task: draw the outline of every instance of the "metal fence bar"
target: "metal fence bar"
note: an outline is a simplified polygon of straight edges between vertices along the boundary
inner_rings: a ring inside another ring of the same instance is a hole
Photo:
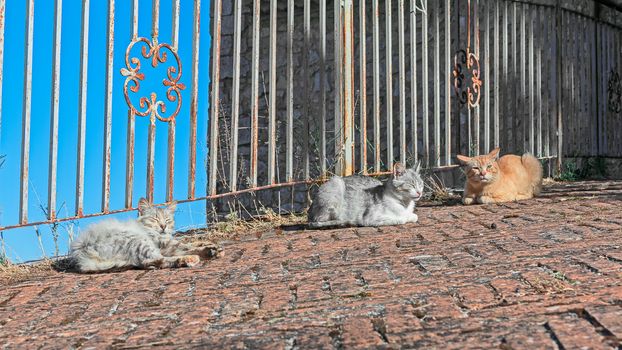
[[[29,172],[30,136],[31,101],[32,97],[32,75],[33,53],[34,19],[34,0],[28,0],[26,11],[26,33],[24,81],[22,117],[22,134],[21,157],[20,190],[20,208],[19,212],[20,224],[26,224],[28,219],[28,196]]]
[[[519,129],[521,125],[520,120],[523,116],[520,110],[521,105],[519,101],[522,97],[519,95],[520,87],[520,80],[516,79],[518,76],[518,53],[519,55],[518,46],[519,46],[518,39],[518,7],[517,3],[513,2],[512,5],[512,59],[512,68],[511,77],[513,77],[512,92],[512,99],[514,106],[513,111],[514,121],[512,129],[512,139],[514,142],[513,148],[515,152],[520,150],[518,141],[519,141],[518,135],[520,134]]]
[[[531,154],[535,154],[535,128],[534,123],[535,117],[534,113],[535,107],[535,103],[534,86],[535,82],[534,77],[534,70],[535,66],[534,61],[534,17],[533,19],[534,11],[533,7],[529,10],[528,16],[524,19],[528,18],[529,24],[529,44],[528,48],[529,76],[529,124],[529,151]]]
[[[556,7],[556,51],[557,91],[557,105],[556,107],[557,123],[557,173],[561,173],[562,159],[562,155],[563,151],[562,146],[563,133],[562,114],[562,108],[563,90],[562,85],[563,81],[562,60],[562,48],[563,50],[562,39],[563,28],[562,21],[561,0],[557,0]]]
[[[434,163],[437,167],[441,166],[441,161],[440,157],[441,151],[441,124],[440,126],[441,118],[440,87],[441,83],[440,74],[440,48],[441,44],[440,33],[440,2],[434,2],[434,32],[435,39],[433,44],[434,60],[434,141],[435,149],[434,153],[435,161]]]
[[[354,30],[353,13],[353,0],[344,0],[344,27],[343,31],[344,35],[344,52],[343,63],[344,67],[343,86],[343,99],[344,107],[343,130],[345,138],[344,143],[344,166],[342,174],[347,176],[353,174],[354,166],[354,144],[354,72],[354,61],[353,57],[354,49],[354,45],[353,34]]]
[[[500,46],[499,37],[500,27],[499,29],[500,21],[500,16],[499,1],[494,1],[495,8],[494,9],[493,41],[494,42],[493,67],[494,95],[493,124],[493,147],[495,148],[500,147],[500,120],[499,116],[500,110],[500,88],[502,84],[500,80],[500,68],[499,64],[500,58]]]
[[[391,10],[392,4],[392,0],[385,0],[385,23],[386,27],[385,42],[385,58],[386,72],[385,76],[386,80],[385,86],[386,92],[386,125],[387,137],[386,141],[387,149],[387,165],[388,169],[392,169],[393,165],[393,144],[393,80],[392,76],[393,72],[392,65],[392,60],[393,56],[392,51],[392,15]]]
[[[242,0],[235,0],[234,5],[234,24],[233,61],[232,90],[231,94],[232,98],[231,131],[231,136],[229,160],[229,187],[232,192],[237,191],[237,184],[238,176],[237,172],[238,162],[238,146],[239,126],[240,92],[240,62],[241,44]]]
[[[77,157],[76,182],[76,195],[75,212],[76,216],[83,216],[84,180],[85,158],[86,115],[87,109],[88,63],[88,49],[90,0],[83,0],[81,19],[81,36],[80,40],[81,44],[80,59],[79,96],[78,127]]]
[[[551,10],[548,8],[544,8],[544,13],[542,18],[543,24],[544,22],[543,29],[544,34],[541,43],[541,48],[543,56],[543,60],[542,63],[544,71],[543,75],[547,82],[543,96],[544,113],[543,126],[545,130],[543,142],[543,153],[544,157],[548,157],[551,155],[550,148],[551,119],[553,110],[551,104],[552,99],[551,92],[551,71],[552,73],[551,65],[552,61],[549,48],[551,48],[551,41],[549,37],[550,33],[554,33],[550,29],[553,24],[549,19],[553,17]]]
[[[148,132],[147,157],[147,168],[146,191],[146,199],[151,203],[153,203],[154,197],[155,159],[155,145],[156,119],[154,115],[150,115],[150,122]],[[159,34],[159,0],[152,0],[152,41],[157,43]]]
[[[537,29],[540,34],[538,37],[538,44],[536,50],[536,90],[535,94],[537,102],[537,150],[536,152],[539,158],[543,155],[542,148],[542,135],[543,131],[542,116],[542,64],[543,32],[540,24],[543,17],[543,8],[541,7],[537,9],[535,18],[537,25]]]
[[[404,4],[404,0],[398,0],[398,38],[399,82],[399,108],[400,130],[400,160],[402,164],[406,164],[406,120],[406,89],[405,85],[406,81],[405,60],[405,43]]]
[[[50,124],[50,145],[48,183],[48,203],[47,216],[50,221],[56,217],[56,194],[57,172],[58,136],[59,105],[60,83],[60,62],[62,19],[62,0],[55,0],[55,16],[53,52],[53,60],[52,64],[53,68],[52,77],[52,93],[51,100],[52,102]]]
[[[527,129],[526,122],[528,116],[527,109],[527,43],[527,28],[526,24],[527,20],[527,4],[521,4],[520,20],[521,24],[521,28],[520,33],[521,33],[520,52],[521,71],[520,80],[522,108],[521,109],[521,123],[522,125],[520,129],[521,133],[521,138],[520,142],[521,146],[521,151],[527,151],[526,142]]]
[[[166,193],[166,202],[173,202],[174,182],[175,154],[176,124],[176,119],[172,119],[168,124],[168,139],[167,170]],[[172,36],[171,44],[174,50],[178,51],[179,28],[180,0],[173,0],[172,5],[172,23],[171,38]]]
[[[277,61],[277,15],[278,9],[277,4],[277,0],[271,0],[270,5],[270,33],[269,72],[270,76],[269,81],[269,105],[268,146],[268,184],[274,184],[276,180],[275,172],[276,168],[276,105],[277,83]]]
[[[429,97],[428,62],[428,0],[421,0],[424,10],[422,14],[422,22],[421,26],[422,30],[422,94],[422,121],[423,135],[424,161],[427,167],[430,163],[429,134],[429,124],[428,120],[429,112],[429,105],[428,101]]]
[[[212,45],[212,54],[211,59],[212,63],[211,78],[212,89],[211,94],[209,122],[210,127],[209,130],[209,168],[208,193],[215,196],[217,189],[217,178],[218,146],[219,131],[218,126],[220,102],[220,67],[222,11],[222,0],[213,0],[213,22]]]
[[[334,1],[334,43],[333,47],[334,55],[334,72],[333,76],[334,82],[334,126],[335,154],[336,158],[335,163],[335,173],[342,175],[343,165],[343,146],[344,137],[342,129],[343,122],[342,118],[343,104],[343,97],[341,94],[343,87],[343,62],[342,47],[343,43],[342,12],[342,5],[341,1]]]
[[[104,142],[102,176],[102,212],[109,212],[110,189],[110,175],[111,153],[112,112],[113,80],[112,76],[114,60],[114,25],[115,19],[114,15],[115,7],[115,0],[109,0],[108,5],[107,51],[106,80],[106,92],[104,108],[104,125],[103,132]]]
[[[130,107],[128,110],[128,120],[126,142],[126,175],[125,198],[125,208],[132,208],[133,194],[134,168],[135,128],[135,114]],[[131,5],[130,32],[130,41],[136,40],[138,36],[138,19],[139,7],[138,0],[133,0]]]
[[[327,40],[326,31],[326,0],[320,0],[320,16],[319,20],[320,38],[320,48],[319,46],[320,56],[319,60],[320,68],[320,119],[320,169],[321,177],[325,177],[327,173],[326,130],[327,105],[326,94],[326,54],[327,50],[326,45]],[[362,44],[364,48],[364,43],[362,43]]]
[[[196,158],[196,144],[197,136],[196,131],[198,107],[198,79],[200,43],[200,14],[201,0],[195,0],[193,10],[193,15],[194,19],[193,24],[193,28],[192,63],[192,68],[191,77],[192,81],[191,94],[189,126],[189,162],[187,198],[191,199],[195,197]]]
[[[310,89],[309,68],[310,44],[311,29],[310,22],[310,0],[304,0],[304,15],[303,24],[304,28],[303,43],[303,78],[303,89],[305,98],[303,98],[303,136],[303,163],[304,179],[310,179],[310,157],[309,153],[310,149],[309,144],[310,123],[309,102],[309,97],[308,99]]]
[[[480,127],[481,129],[480,120],[480,105],[478,104],[473,110],[473,144],[468,146],[472,147],[476,155],[480,155]],[[473,7],[474,37],[474,53],[479,59],[480,57],[480,24],[480,19],[478,15],[479,11],[480,1],[478,0],[474,0],[475,3]],[[467,30],[471,30],[470,28]]]
[[[359,0],[359,38],[360,76],[359,80],[360,86],[360,146],[360,169],[363,174],[367,174],[367,86],[366,67],[367,63],[366,44],[366,0]],[[401,0],[403,6],[403,0]]]
[[[259,61],[261,20],[260,22],[261,12],[261,0],[253,0],[253,7],[252,46],[252,58],[251,69],[252,73],[251,90],[251,142],[249,183],[250,187],[257,187],[257,172],[258,150],[259,109]]]
[[[490,42],[490,23],[488,1],[483,1],[484,12],[484,16],[483,20],[484,24],[484,67],[483,78],[485,83],[484,88],[484,152],[489,154],[490,146],[490,106],[492,87],[497,85],[496,80],[492,85],[490,82],[490,48],[489,50]]]
[[[373,89],[374,93],[373,118],[374,140],[374,172],[380,172],[381,157],[380,154],[380,80],[380,66],[379,62],[380,60],[379,45],[379,7],[378,0],[373,0],[372,6],[373,6],[372,14],[373,34]]]
[[[446,0],[445,5],[445,65],[446,69],[445,76],[445,147],[445,165],[451,165],[451,136],[452,132],[451,123],[451,72],[452,68],[451,57],[451,0]]]
[[[513,108],[514,99],[511,98],[510,85],[510,76],[508,75],[509,67],[509,37],[508,33],[509,29],[509,5],[507,1],[503,1],[503,7],[504,11],[502,25],[503,57],[502,61],[504,92],[503,102],[505,115],[509,116]],[[503,127],[502,147],[507,151],[509,151],[513,132],[512,131],[512,122],[506,118],[502,119]]]
[[[2,88],[3,84],[3,80],[4,52],[4,43],[5,21],[5,0],[0,0],[0,140],[1,142],[2,120],[2,94],[3,90]]]
[[[415,0],[410,0],[410,59],[411,83],[411,89],[410,93],[411,97],[411,109],[412,151],[415,162],[418,160],[418,141],[417,94],[417,18],[417,14],[418,8]]]
[[[294,22],[294,11],[295,9],[294,0],[289,0],[287,7],[288,14],[287,17],[287,99],[286,146],[286,181],[291,182],[293,179],[293,115],[294,111],[293,102],[293,48]]]

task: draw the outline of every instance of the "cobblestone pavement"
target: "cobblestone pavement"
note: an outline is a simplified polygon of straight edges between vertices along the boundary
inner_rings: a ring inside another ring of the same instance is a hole
[[[264,348],[277,349],[314,348],[389,348],[412,347],[448,349],[478,348],[525,349],[622,348],[622,182],[584,182],[549,187],[539,199],[502,205],[427,207],[418,208],[421,223],[396,227],[343,229],[319,231],[275,231],[225,244],[225,256],[202,267],[172,270],[138,271],[92,275],[59,274],[4,287],[0,292],[0,343],[8,348],[137,348],[157,345],[167,348]]]

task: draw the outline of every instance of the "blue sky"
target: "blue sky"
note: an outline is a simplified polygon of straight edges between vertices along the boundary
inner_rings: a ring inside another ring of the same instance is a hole
[[[26,0],[12,0],[6,2],[2,109],[0,153],[6,156],[4,165],[0,169],[0,227],[18,223],[21,135],[24,62]],[[40,206],[47,207],[49,142],[50,138],[51,94],[54,16],[54,0],[40,0],[35,2],[30,160],[29,209],[29,222],[36,222],[45,218]],[[80,53],[81,0],[63,0],[61,54],[60,107],[58,146],[57,216],[73,216],[75,200]],[[85,213],[98,213],[101,208],[101,197],[106,54],[107,1],[90,1],[89,47],[84,209]],[[112,143],[111,164],[111,210],[124,208],[127,106],[123,96],[124,77],[119,72],[124,66],[124,52],[130,41],[130,21],[131,1],[117,0],[115,14],[115,37],[113,75]],[[193,1],[181,0],[180,16],[179,52],[183,69],[181,81],[187,87],[182,93],[182,109],[177,117],[174,196],[178,199],[187,198],[189,111],[191,92]],[[206,186],[207,126],[209,102],[208,98],[210,38],[209,1],[203,1],[201,11],[201,28],[199,74],[199,100],[197,122],[197,163],[196,196],[204,195]],[[2,232],[7,254],[13,261],[25,261],[40,258],[43,254],[34,227],[26,227]],[[148,117],[136,117],[134,205],[145,192]],[[157,121],[155,163],[155,202],[165,202],[167,136],[167,124]],[[176,219],[178,228],[194,227],[205,223],[204,202],[179,205]],[[153,90],[164,101],[164,90],[161,85],[166,65],[153,69],[147,60],[142,60],[142,70],[147,77],[140,90],[146,96]],[[161,0],[159,42],[171,42],[171,0]],[[139,0],[139,36],[151,38],[151,0]],[[67,251],[67,232],[72,226],[76,233],[87,226],[91,219],[61,225],[58,229],[60,254]],[[43,248],[48,256],[54,253],[55,245],[49,226],[39,226]],[[122,218],[135,217],[135,212],[116,216]],[[175,105],[169,103],[168,108],[174,109]],[[137,50],[132,56],[140,56]]]

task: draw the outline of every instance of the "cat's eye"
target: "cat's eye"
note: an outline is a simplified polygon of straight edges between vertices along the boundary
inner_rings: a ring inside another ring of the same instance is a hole
[[[493,165],[492,167],[492,164],[489,164],[487,167],[487,169],[492,169]]]

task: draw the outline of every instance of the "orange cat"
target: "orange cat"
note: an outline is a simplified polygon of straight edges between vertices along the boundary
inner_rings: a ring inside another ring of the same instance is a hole
[[[496,148],[488,154],[477,156],[472,158],[460,155],[456,156],[461,164],[465,166],[465,170],[467,177],[463,198],[463,204],[468,205],[475,203],[485,204],[528,199],[540,193],[542,178],[542,167],[538,159],[527,153],[521,156],[515,155],[508,155],[498,158],[500,149]]]

